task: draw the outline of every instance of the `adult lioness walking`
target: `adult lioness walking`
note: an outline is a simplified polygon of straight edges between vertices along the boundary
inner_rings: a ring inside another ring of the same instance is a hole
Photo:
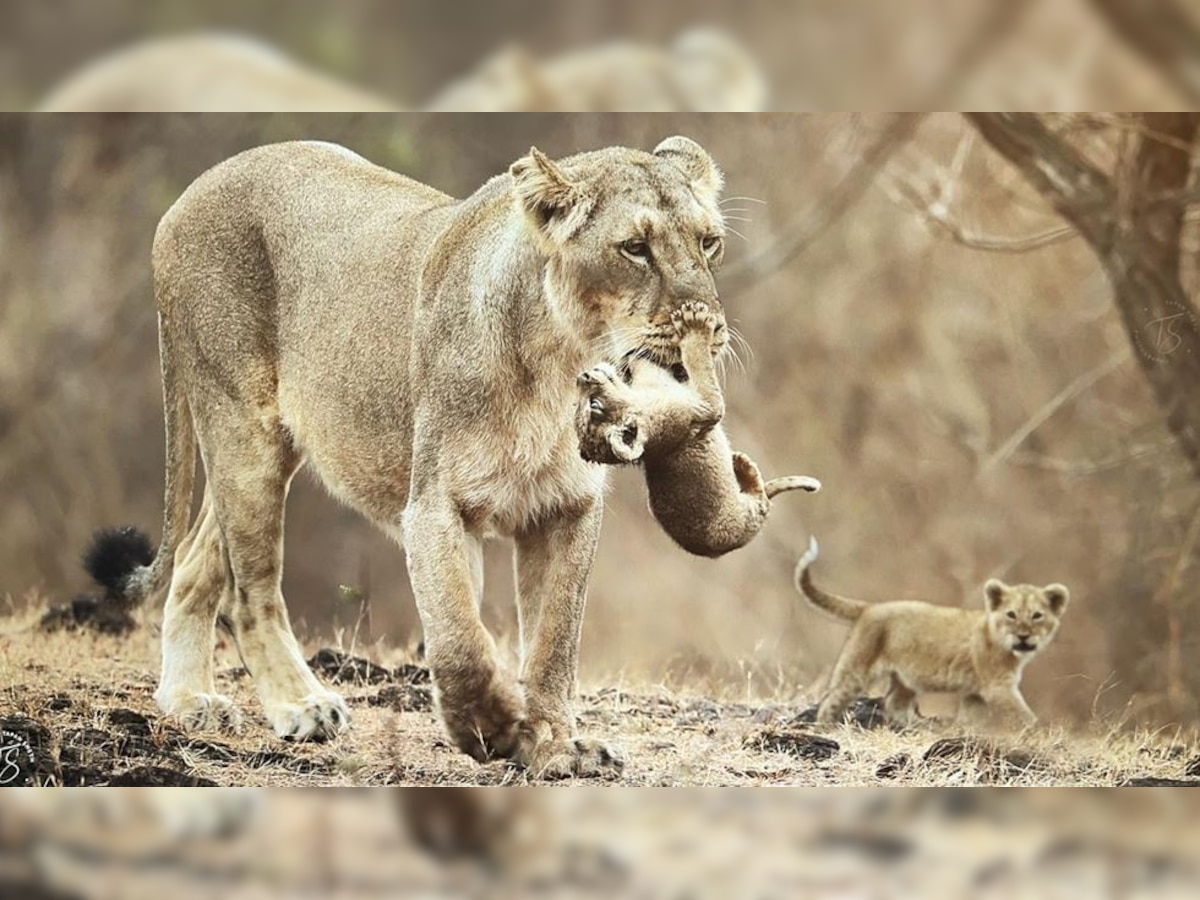
[[[149,596],[170,581],[163,628],[163,669],[156,699],[163,710],[201,727],[237,717],[229,700],[215,693],[212,672],[214,622],[222,603],[231,618],[267,716],[277,733],[297,740],[337,734],[348,720],[344,700],[314,679],[292,633],[280,589],[285,498],[294,472],[306,462],[335,494],[404,543],[441,714],[456,745],[476,758],[506,756],[548,773],[587,773],[619,762],[602,744],[576,739],[571,708],[586,589],[600,526],[604,469],[581,460],[574,423],[575,375],[598,360],[637,351],[669,363],[679,358],[669,313],[687,300],[718,308],[713,272],[723,248],[719,169],[697,143],[675,136],[650,153],[614,147],[553,162],[535,150],[461,202],[340,148],[320,143],[287,143],[250,150],[208,171],[191,186],[160,222],[153,249],[167,428],[167,483],[162,545],[150,565],[119,564],[127,534],[109,531],[92,550],[93,568],[130,601]],[[522,666],[519,681],[502,667],[476,608],[482,587],[481,540],[498,533],[514,540]],[[196,443],[208,478],[201,510],[188,530]]]

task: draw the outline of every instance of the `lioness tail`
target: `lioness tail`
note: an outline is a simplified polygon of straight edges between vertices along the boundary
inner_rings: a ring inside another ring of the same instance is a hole
[[[812,536],[807,550],[799,559],[795,568],[794,581],[797,591],[818,609],[842,620],[856,621],[869,606],[864,602],[825,592],[815,586],[808,569],[818,556],[819,550],[816,539]]]

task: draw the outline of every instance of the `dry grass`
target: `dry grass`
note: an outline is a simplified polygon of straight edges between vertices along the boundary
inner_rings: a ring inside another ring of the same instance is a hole
[[[468,785],[529,783],[529,776],[502,763],[479,766],[449,745],[429,704],[428,686],[407,679],[339,684],[353,710],[353,728],[332,744],[299,744],[276,740],[259,712],[251,682],[229,651],[218,651],[218,689],[230,695],[247,715],[243,734],[184,734],[158,715],[152,697],[158,665],[158,642],[153,622],[122,639],[83,631],[43,634],[30,619],[7,619],[0,642],[0,710],[44,726],[41,778],[48,783],[101,784],[132,771],[134,778],[178,775],[238,786]],[[1200,772],[1200,747],[1180,733],[1131,730],[1098,723],[1069,731],[1049,725],[1031,733],[985,738],[967,738],[955,726],[935,720],[905,731],[849,725],[827,728],[792,721],[814,698],[803,693],[773,698],[733,696],[727,682],[714,680],[683,691],[635,683],[585,685],[579,709],[581,731],[620,742],[630,758],[621,784],[638,786],[793,785],[811,786],[938,785],[1113,786],[1144,777],[1180,779]],[[343,637],[344,648],[390,668],[412,661],[403,653],[380,646],[355,647],[353,633]]]

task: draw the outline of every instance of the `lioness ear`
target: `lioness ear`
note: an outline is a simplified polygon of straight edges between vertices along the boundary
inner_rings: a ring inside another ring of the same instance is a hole
[[[529,154],[513,163],[510,169],[515,197],[519,205],[544,235],[558,242],[564,241],[573,235],[584,222],[590,209],[591,201],[575,183],[571,182],[557,165],[536,148],[532,147]]]
[[[1044,587],[1044,594],[1046,599],[1055,615],[1061,615],[1069,603],[1070,595],[1068,588],[1061,584],[1056,583]]]
[[[654,150],[654,155],[666,159],[684,172],[691,182],[694,191],[707,199],[715,200],[722,190],[724,182],[723,174],[711,156],[697,142],[682,136],[672,136],[661,142]]]
[[[1005,597],[1007,590],[1007,586],[1002,582],[996,579],[989,579],[986,583],[984,589],[988,611],[994,611],[999,608]]]

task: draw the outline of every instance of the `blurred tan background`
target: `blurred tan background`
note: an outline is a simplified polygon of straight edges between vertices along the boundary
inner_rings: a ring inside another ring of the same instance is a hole
[[[869,599],[912,597],[977,607],[985,578],[1070,585],[1074,599],[1058,641],[1027,673],[1027,695],[1037,711],[1079,722],[1100,713],[1156,723],[1195,722],[1198,648],[1193,582],[1200,491],[1147,387],[1096,258],[957,114],[914,119],[848,115],[496,116],[406,115],[0,116],[0,593],[18,606],[65,599],[87,586],[77,559],[94,527],[129,522],[157,534],[161,514],[162,416],[149,247],[157,220],[189,182],[209,166],[248,146],[296,137],[332,140],[461,197],[535,145],[554,156],[617,143],[646,148],[674,132],[699,140],[725,168],[732,240],[720,281],[727,312],[750,346],[728,368],[728,427],[735,446],[753,455],[768,476],[801,471],[823,479],[820,495],[780,497],[763,534],[747,548],[714,563],[679,552],[651,521],[637,470],[615,472],[585,629],[582,679],[588,683],[661,683],[729,694],[787,698],[813,689],[844,634],[800,605],[790,585],[795,556],[814,532],[823,546],[817,574],[830,588]],[[419,629],[400,551],[302,475],[289,505],[285,593],[303,632],[315,637],[354,627],[361,610],[346,595],[369,598],[359,643],[416,644]],[[485,620],[512,639],[511,570],[506,546],[490,547]],[[1050,232],[1027,253],[989,252],[963,244],[996,242]],[[882,142],[891,149],[878,172],[858,164]]]
[[[571,110],[1044,109],[1180,108],[1194,92],[1200,16],[1193,0],[912,0],[902,3],[726,0],[488,0],[355,0],[206,0],[0,0],[0,109],[54,108],[103,111],[457,109],[488,110]]]

